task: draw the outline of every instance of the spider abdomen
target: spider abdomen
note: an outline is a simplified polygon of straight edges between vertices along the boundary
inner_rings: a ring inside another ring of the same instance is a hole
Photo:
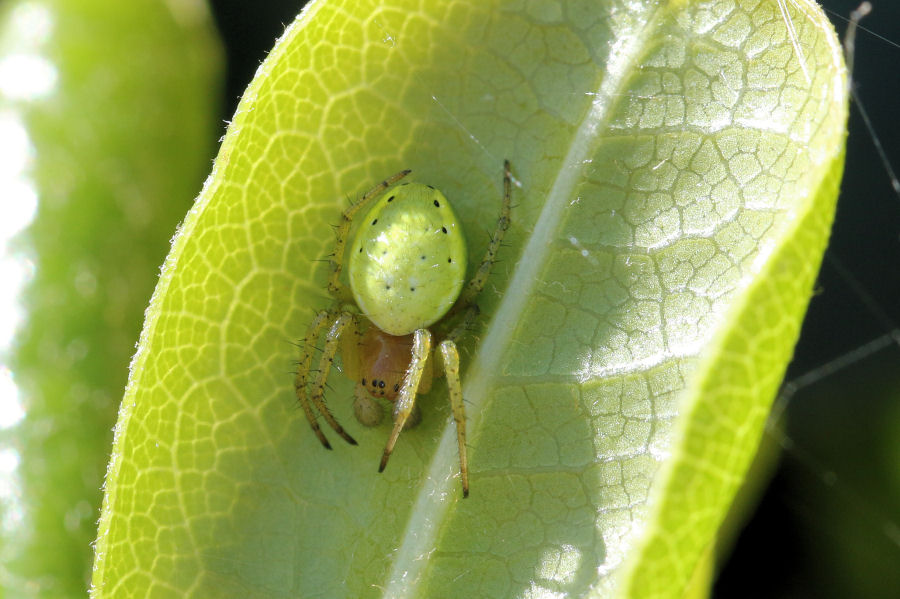
[[[467,263],[466,245],[461,226],[450,204],[440,192],[426,185],[411,183],[392,188],[377,200],[360,225],[350,249],[348,272],[352,293],[359,308],[379,329],[391,335],[401,336],[429,326],[445,315],[457,299],[464,283]]]

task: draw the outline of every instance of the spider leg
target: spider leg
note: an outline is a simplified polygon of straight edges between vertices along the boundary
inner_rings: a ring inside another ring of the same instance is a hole
[[[472,327],[475,319],[480,314],[480,309],[478,305],[473,303],[467,308],[463,317],[459,320],[454,328],[446,335],[445,339],[455,344],[462,335]]]
[[[464,498],[468,496],[469,490],[467,449],[466,444],[466,417],[460,379],[459,358],[456,342],[472,325],[480,310],[475,301],[485,285],[510,222],[511,188],[511,173],[509,160],[504,160],[504,194],[499,218],[487,250],[478,268],[448,315],[453,315],[464,311],[464,315],[446,337],[439,345],[442,356],[443,368],[448,384],[448,392],[456,428],[460,463],[460,472]]]
[[[442,355],[445,373],[447,380],[450,401],[457,432],[461,480],[464,498],[468,496],[469,492],[467,454],[466,447],[466,418],[459,373],[459,357],[455,343],[450,339],[444,339],[439,346]]]
[[[353,298],[339,278],[342,270],[344,253],[353,218],[356,214],[360,210],[374,198],[401,179],[408,175],[411,171],[407,169],[397,173],[377,184],[364,194],[360,200],[349,207],[342,213],[341,222],[336,229],[336,241],[334,251],[329,260],[332,271],[328,284],[328,291],[341,303],[349,301]]]
[[[378,472],[384,471],[398,437],[414,407],[416,395],[422,375],[431,351],[432,338],[430,332],[425,329],[417,329],[414,334],[413,344],[410,362],[394,407],[394,425],[384,450]]]
[[[307,394],[307,384],[311,363],[313,350],[324,326],[335,319],[335,314],[329,310],[320,310],[309,326],[302,346],[302,350],[295,378],[295,394],[316,436],[325,448],[331,449],[331,445],[321,430]]]
[[[487,250],[476,272],[463,291],[452,309],[451,314],[458,313],[470,307],[482,290],[496,260],[496,256],[501,246],[504,235],[508,229],[510,221],[511,185],[511,174],[509,160],[504,160],[504,177],[503,181],[504,193],[499,218]]]
[[[325,343],[313,387],[311,398],[312,402],[326,421],[344,440],[353,445],[357,445],[356,441],[346,432],[333,416],[324,401],[324,388],[332,365],[339,346],[340,337],[345,327],[353,321],[354,316],[345,310],[336,315],[326,336]]]

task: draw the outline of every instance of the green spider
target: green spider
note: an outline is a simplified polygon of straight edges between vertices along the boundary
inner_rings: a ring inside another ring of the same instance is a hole
[[[340,351],[346,376],[356,381],[354,411],[358,420],[367,427],[379,424],[384,414],[377,397],[393,402],[393,427],[382,456],[378,472],[383,472],[402,429],[416,422],[415,395],[429,391],[433,377],[445,374],[457,432],[463,497],[469,492],[466,446],[466,420],[459,373],[459,357],[455,343],[480,312],[475,301],[486,282],[509,223],[511,184],[510,162],[504,161],[504,195],[496,228],[478,270],[464,287],[467,263],[467,247],[461,226],[444,194],[430,186],[417,183],[396,184],[411,172],[405,169],[373,187],[359,201],[343,212],[330,262],[331,272],[327,288],[335,300],[333,307],[319,311],[307,329],[295,381],[296,395],[315,434],[325,448],[332,449],[317,421],[317,411],[338,435],[352,445],[358,444],[333,417],[324,400],[324,389],[335,357]],[[313,352],[324,331],[324,345],[312,386],[308,389]],[[345,257],[347,241],[355,217],[367,206],[371,206],[359,225]],[[339,280],[346,260],[350,290]],[[430,326],[441,340],[435,348]],[[441,363],[434,359],[435,349],[440,351]]]

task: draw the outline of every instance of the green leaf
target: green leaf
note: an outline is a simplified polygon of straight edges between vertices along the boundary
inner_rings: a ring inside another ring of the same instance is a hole
[[[97,595],[437,597],[680,596],[710,544],[757,445],[766,413],[792,348],[828,234],[842,162],[846,100],[843,63],[833,30],[812,2],[789,3],[793,38],[777,2],[569,2],[562,5],[532,2],[381,3],[313,1],[274,48],[240,103],[211,176],[174,245],[150,308],[121,413],[97,548]],[[453,424],[442,382],[422,399],[422,425],[403,434],[384,474],[376,472],[389,424],[367,430],[352,419],[352,383],[335,373],[328,396],[333,411],[360,443],[323,451],[296,405],[289,368],[313,312],[331,304],[325,288],[333,225],[350,198],[402,168],[446,193],[468,231],[470,267],[483,252],[500,206],[502,159],[510,158],[517,180],[511,231],[480,302],[483,318],[461,345],[470,436],[471,497],[461,499]]]
[[[26,318],[10,363],[24,410],[24,420],[0,434],[4,464],[18,463],[0,479],[0,565],[0,595],[15,597],[82,597],[89,585],[103,481],[117,410],[143,314],[173,229],[189,206],[199,178],[208,167],[218,102],[220,54],[202,2],[163,3],[149,0],[46,0],[6,2],[0,11],[0,191],[4,222],[37,198],[35,219],[4,266],[18,259],[33,266],[33,276],[21,301]],[[0,412],[14,399],[4,386]]]

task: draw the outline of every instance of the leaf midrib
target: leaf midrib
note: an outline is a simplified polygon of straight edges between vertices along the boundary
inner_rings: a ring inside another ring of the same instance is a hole
[[[536,224],[515,266],[507,289],[471,363],[463,387],[467,413],[467,431],[470,439],[476,436],[486,396],[498,377],[501,357],[526,308],[528,298],[533,297],[540,273],[554,247],[552,243],[571,198],[581,179],[582,167],[603,131],[639,57],[643,55],[643,40],[647,39],[646,31],[654,29],[662,8],[648,8],[644,26],[626,39],[626,43],[610,52],[606,70],[589,110],[575,134],[544,204]],[[401,599],[418,596],[416,591],[429,561],[421,556],[428,555],[436,545],[439,532],[448,517],[450,506],[461,500],[456,473],[458,459],[455,424],[449,418],[444,426],[439,445],[427,470],[395,556],[391,573],[383,596]],[[523,193],[519,182],[515,181],[514,193]]]

